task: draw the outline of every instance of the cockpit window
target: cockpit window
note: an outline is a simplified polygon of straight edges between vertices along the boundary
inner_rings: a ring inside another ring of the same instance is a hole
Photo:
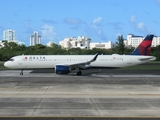
[[[8,61],[12,61],[12,62],[16,60],[12,58]]]

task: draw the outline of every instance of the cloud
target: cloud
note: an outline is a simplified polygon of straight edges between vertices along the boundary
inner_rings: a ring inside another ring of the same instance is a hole
[[[102,17],[98,17],[94,19],[93,20],[91,27],[91,32],[92,30],[94,35],[95,34],[102,40],[107,40],[107,38],[104,32],[103,31],[103,30],[100,25],[101,24],[102,24],[103,17],[102,19]]]
[[[137,22],[136,17],[137,16],[131,16],[130,18],[130,22],[133,27],[136,31],[143,32],[141,33],[148,34],[150,32],[148,28],[147,27],[144,22]]]
[[[102,22],[102,17],[97,17],[99,18],[96,18],[93,20],[93,24],[97,24],[101,22]]]
[[[80,19],[72,18],[65,18],[64,21],[66,24],[75,25],[82,24],[83,23]]]
[[[95,33],[99,35],[103,34],[103,30],[98,27],[94,24],[93,23],[92,28],[94,31],[95,32],[97,32]]]
[[[47,19],[49,20],[45,19],[47,20],[43,19],[42,21],[46,23],[54,24],[57,23],[57,22],[51,19],[52,20]]]
[[[132,22],[132,23],[136,21],[136,16],[131,16],[130,18],[130,22]]]
[[[57,35],[56,31],[54,27],[46,24],[45,23],[42,27],[42,29],[40,30],[42,34],[43,39],[46,41],[53,41],[54,40],[56,35]]]
[[[142,30],[145,29],[145,26],[143,22],[141,22],[137,24],[137,28]]]
[[[143,32],[147,33],[146,34],[150,32],[147,27],[143,22],[141,22],[137,24],[137,28]]]

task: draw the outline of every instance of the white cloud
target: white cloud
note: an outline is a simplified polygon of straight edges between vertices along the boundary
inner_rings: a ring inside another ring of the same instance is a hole
[[[102,17],[98,17],[97,19],[96,17],[93,21],[93,24],[96,24],[102,22]]]
[[[91,28],[94,34],[96,34],[100,39],[104,40],[108,39],[107,38],[104,32],[103,31],[103,30],[99,24],[102,22],[102,17],[98,17],[94,19],[92,24]]]
[[[137,24],[137,28],[143,30],[145,29],[145,24],[142,22],[141,22]]]
[[[88,35],[89,36],[96,36],[97,38],[95,39],[99,40],[97,39],[102,40],[104,40],[102,41],[107,40],[106,34],[105,33],[103,29],[104,26],[101,25],[102,21],[102,17],[98,17],[94,19],[93,18],[91,25],[87,27],[86,32]]]
[[[95,26],[93,27],[92,27],[94,31],[95,33],[96,31],[96,34],[100,36],[103,35],[103,30]]]
[[[137,28],[143,32],[147,34],[147,33],[151,32],[150,31],[147,27],[143,22],[141,22],[137,24]]]
[[[42,36],[44,40],[49,41],[53,41],[57,33],[56,32],[54,27],[46,24],[44,25],[43,25],[41,30],[40,31],[42,32]]]
[[[133,15],[133,16],[130,17],[130,21],[132,26],[134,26],[132,27],[140,32],[145,33],[145,34],[149,32],[149,31],[147,27],[144,23],[145,22],[137,22],[136,18],[137,17]]]
[[[131,22],[135,22],[136,20],[136,16],[131,16],[130,19]]]

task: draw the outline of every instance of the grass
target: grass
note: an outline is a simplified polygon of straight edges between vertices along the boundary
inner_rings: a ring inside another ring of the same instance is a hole
[[[151,62],[139,65],[129,67],[121,68],[123,70],[160,70],[160,61],[156,62],[158,61],[153,61],[155,62]],[[4,62],[2,61],[0,61],[0,70],[10,70],[4,66]]]

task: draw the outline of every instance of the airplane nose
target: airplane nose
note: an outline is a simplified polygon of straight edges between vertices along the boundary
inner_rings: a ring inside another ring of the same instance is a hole
[[[8,68],[8,62],[6,62],[5,61],[4,66]]]
[[[4,65],[6,68],[6,64],[7,64],[5,61]]]

